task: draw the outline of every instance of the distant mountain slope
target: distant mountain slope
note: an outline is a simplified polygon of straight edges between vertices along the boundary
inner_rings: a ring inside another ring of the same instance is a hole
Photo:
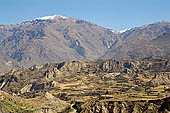
[[[35,20],[25,22],[21,24],[13,25],[9,26],[1,25],[0,28],[0,52],[3,52],[7,56],[19,62],[23,66],[30,66],[36,64],[42,64],[50,62],[57,62],[75,60],[92,60],[96,59],[104,54],[113,44],[117,42],[118,36],[110,30],[82,20],[65,17],[59,15],[50,16],[41,18],[33,19]]]
[[[164,22],[157,22],[152,24],[144,25],[140,27],[136,27],[128,30],[127,31],[122,33],[121,35],[122,39],[126,41],[131,41],[136,42],[143,41],[140,43],[147,41],[152,40],[156,38],[160,35],[161,35],[165,32],[170,31],[170,22],[162,21]]]
[[[19,66],[19,64],[14,60],[6,56],[2,55],[0,55],[0,74],[4,72],[10,71],[10,70],[14,68],[18,68]]]
[[[124,58],[129,59],[140,59],[145,57],[154,56],[161,56],[170,53],[170,31],[170,22],[159,22],[157,23],[151,24],[142,26],[142,27],[133,28],[121,34],[120,33],[121,40],[122,38],[122,43],[117,46],[113,46],[106,52],[102,58],[108,59],[109,58],[113,58],[120,59]]]

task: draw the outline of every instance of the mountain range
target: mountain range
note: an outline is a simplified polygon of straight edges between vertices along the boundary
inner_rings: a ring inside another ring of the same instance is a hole
[[[7,61],[12,63],[13,65],[9,66],[5,65],[4,67],[9,70],[19,64],[20,67],[28,67],[34,65],[39,65],[47,63],[56,62],[70,61],[77,60],[82,60],[86,61],[100,59],[108,59],[112,58],[117,59],[139,59],[151,56],[161,56],[170,53],[169,48],[169,44],[170,22],[159,22],[134,28],[129,29],[123,32],[117,32],[83,20],[66,17],[59,15],[53,15],[55,16],[50,16],[39,18],[29,21],[24,22],[20,24],[10,25],[0,25],[0,50],[1,56],[5,56],[0,60],[11,59]],[[1,73],[5,71],[1,68]]]

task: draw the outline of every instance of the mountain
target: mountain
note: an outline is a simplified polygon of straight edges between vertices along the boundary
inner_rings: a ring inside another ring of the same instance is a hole
[[[20,24],[14,25],[0,25],[0,52],[20,63],[21,66],[29,66],[37,64],[43,64],[51,62],[56,62],[76,60],[92,60],[96,59],[104,54],[107,50],[109,48],[115,43],[119,40],[119,36],[115,34],[109,29],[104,28],[86,21],[71,18],[58,15],[53,15],[55,16],[50,16],[39,18],[29,21],[24,22]]]
[[[168,49],[170,44],[169,37],[170,39],[170,22],[156,22],[158,23],[148,24],[150,25],[145,25],[141,27],[131,28],[133,29],[128,30],[120,35],[121,39],[121,44],[112,46],[104,55],[102,58],[106,59],[111,58],[122,59],[139,59],[152,56],[162,56],[170,53],[170,50]]]
[[[142,60],[117,60],[113,59],[105,60],[100,60],[92,62],[90,61],[74,61],[70,62],[54,63],[37,66],[33,66],[29,68],[22,68],[17,70],[13,70],[0,76],[0,111],[7,113],[14,112],[33,113],[31,112],[40,113],[98,113],[100,110],[100,113],[113,113],[128,112],[126,113],[134,112],[138,113],[139,110],[142,113],[166,113],[170,112],[170,70],[170,55],[162,57],[152,57],[146,58]]]

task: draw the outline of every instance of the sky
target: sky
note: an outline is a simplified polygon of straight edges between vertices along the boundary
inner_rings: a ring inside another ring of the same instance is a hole
[[[74,18],[82,19],[99,25],[108,28],[115,30],[121,30],[136,27],[141,26],[145,24],[149,24],[160,21],[170,21],[170,0],[0,0],[0,24],[10,25],[11,24],[18,24],[22,22],[31,20],[35,18],[57,14]]]

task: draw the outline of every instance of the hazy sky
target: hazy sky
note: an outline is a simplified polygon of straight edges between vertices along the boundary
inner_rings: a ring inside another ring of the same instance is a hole
[[[0,0],[0,24],[14,24],[19,23],[39,17],[51,15],[55,14],[59,14],[65,16],[74,17],[72,18],[77,18],[89,21],[105,27],[114,29],[115,30],[120,30],[134,27],[155,22],[164,20],[166,21],[170,21],[170,0]]]

